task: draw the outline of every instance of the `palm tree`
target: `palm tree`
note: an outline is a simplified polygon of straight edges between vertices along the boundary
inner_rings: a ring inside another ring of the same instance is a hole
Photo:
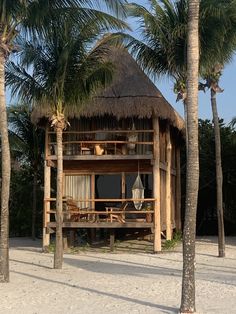
[[[44,138],[44,131],[33,124],[31,120],[32,107],[28,105],[11,105],[8,110],[8,118],[10,130],[10,146],[13,153],[22,164],[27,164],[32,172],[33,174],[33,197],[31,233],[32,239],[35,239],[35,227],[37,211],[37,199],[38,179],[40,167],[42,166],[43,160]]]
[[[218,36],[220,40],[217,43],[217,47],[215,47],[215,52],[212,48],[213,53],[216,54],[213,65],[208,65],[202,75],[206,82],[205,84],[201,84],[204,90],[207,86],[210,89],[211,97],[211,104],[213,117],[215,141],[215,152],[216,174],[216,182],[217,198],[216,202],[218,222],[218,257],[225,257],[225,240],[224,225],[223,202],[223,180],[221,156],[221,143],[219,119],[217,109],[217,101],[216,99],[217,93],[222,93],[223,89],[220,88],[219,83],[223,68],[232,58],[236,49],[236,5],[235,1],[229,1],[226,3],[223,1],[219,3],[218,15],[215,19],[215,22],[220,21],[221,26],[218,31]]]
[[[232,127],[236,126],[236,117],[234,117],[230,123],[230,124]]]
[[[56,215],[56,248],[54,258],[54,268],[61,268],[63,252],[62,247],[62,183],[63,167],[62,134],[64,129],[68,126],[67,115],[72,106],[82,106],[85,101],[89,98],[96,89],[107,84],[111,81],[113,72],[113,67],[111,63],[106,61],[109,48],[104,40],[96,41],[100,34],[101,28],[94,26],[90,28],[91,24],[86,25],[82,21],[80,26],[78,23],[73,23],[66,16],[64,20],[56,21],[50,35],[44,41],[24,42],[20,56],[20,66],[10,62],[7,67],[6,81],[11,87],[13,95],[17,95],[25,102],[34,102],[35,105],[50,108],[51,124],[56,133],[57,149],[57,180]],[[27,72],[25,68],[29,69]]]
[[[14,41],[18,34],[22,34],[26,37],[34,38],[39,36],[45,36],[51,28],[51,20],[56,19],[60,20],[60,16],[65,14],[76,20],[87,22],[89,19],[91,23],[91,27],[96,24],[103,25],[104,29],[124,27],[123,23],[115,17],[97,10],[98,5],[104,3],[110,12],[114,12],[120,16],[124,16],[124,4],[127,0],[101,0],[96,1],[88,0],[85,6],[85,1],[77,0],[42,0],[38,1],[26,0],[0,0],[0,128],[2,151],[2,178],[1,201],[1,218],[0,241],[0,282],[9,282],[9,245],[8,241],[9,219],[9,206],[10,168],[10,155],[8,135],[6,106],[5,99],[5,63],[11,53],[17,48],[14,43]]]
[[[188,32],[187,67],[187,91],[188,95],[187,100],[187,119],[188,147],[187,166],[186,187],[185,219],[183,237],[183,267],[182,288],[181,313],[195,313],[195,271],[194,267],[195,259],[195,245],[196,217],[198,196],[199,174],[199,161],[198,138],[198,90],[199,68],[199,10],[200,0],[189,0],[188,9]]]
[[[184,104],[185,120],[187,129],[187,110],[186,106],[187,102],[186,81],[187,71],[186,73],[187,25],[187,9],[188,1],[184,0],[180,0],[173,2],[169,0],[160,0],[159,2],[150,0],[151,6],[150,10],[135,4],[130,5],[130,14],[135,17],[141,20],[142,41],[129,37],[129,45],[137,60],[146,71],[154,76],[166,75],[174,79],[174,91],[177,95],[177,100],[182,99]],[[208,80],[206,84],[199,83],[199,89],[205,90],[206,86],[211,88],[213,113],[215,129],[216,159],[217,197],[219,240],[219,256],[224,256],[224,231],[222,201],[222,174],[220,156],[220,142],[218,122],[218,117],[215,98],[216,92],[223,91],[218,87],[219,74],[219,70],[216,70],[218,63],[225,64],[231,59],[235,48],[236,12],[235,14],[236,6],[235,1],[213,0],[202,0],[200,3],[199,23],[200,53],[200,73]],[[186,142],[188,142],[188,133],[186,137]]]

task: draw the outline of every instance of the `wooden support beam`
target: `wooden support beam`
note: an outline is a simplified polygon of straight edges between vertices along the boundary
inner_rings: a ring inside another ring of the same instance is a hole
[[[153,152],[154,156],[153,163],[153,198],[155,199],[154,204],[154,253],[162,251],[161,250],[161,231],[160,200],[160,146],[159,121],[158,117],[153,117],[153,127],[154,131],[153,140]]]
[[[122,196],[121,194],[122,199],[125,199],[126,195],[126,181],[125,174],[126,173],[122,172],[121,181],[121,192]]]
[[[176,173],[176,213],[175,217],[176,223],[176,227],[177,231],[181,231],[181,173],[180,156],[180,149],[178,146],[176,153],[176,162],[177,166]]]
[[[114,251],[115,237],[115,230],[114,229],[110,229],[110,251],[113,252]]]
[[[92,173],[91,178],[91,201],[90,203],[93,210],[95,210],[95,186],[96,184],[95,179],[95,175],[96,174]],[[92,228],[89,232],[90,243],[92,244],[96,239],[96,229],[94,228]]]
[[[169,124],[168,124],[166,132],[166,160],[167,164],[166,175],[166,240],[171,240],[172,238],[171,218],[171,160],[172,148],[170,136],[170,129]]]
[[[51,195],[50,191],[51,189],[51,167],[49,167],[48,168],[47,163],[45,160],[44,165],[44,205],[43,224],[43,251],[50,243],[50,233],[47,232],[47,225],[50,221],[50,214],[47,212],[50,212],[50,201],[46,201],[46,199],[50,199]]]

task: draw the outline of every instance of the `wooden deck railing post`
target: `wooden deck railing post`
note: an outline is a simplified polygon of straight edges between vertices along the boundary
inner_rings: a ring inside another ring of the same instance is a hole
[[[50,214],[47,213],[50,211],[50,201],[46,201],[46,199],[50,198],[51,182],[51,166],[50,168],[47,164],[47,162],[45,159],[44,166],[44,204],[43,231],[43,249],[48,246],[49,246],[50,242],[50,235],[47,231],[47,223],[51,222],[50,221]]]
[[[168,124],[167,128],[166,137],[166,161],[167,165],[166,176],[166,238],[167,240],[171,240],[172,239],[172,235],[171,216],[171,156],[172,148],[170,136],[170,128]]]
[[[153,155],[154,159],[153,160],[153,198],[155,199],[154,204],[154,253],[162,251],[161,250],[161,226],[160,205],[160,145],[159,126],[159,122],[158,117],[153,117],[153,130],[154,128],[153,142],[154,146],[153,147]]]
[[[176,218],[175,216],[176,222],[176,230],[181,231],[181,174],[180,155],[180,149],[178,146],[176,153]]]

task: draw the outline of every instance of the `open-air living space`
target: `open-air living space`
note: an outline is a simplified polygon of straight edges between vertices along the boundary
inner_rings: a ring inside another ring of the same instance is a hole
[[[161,251],[161,234],[168,240],[172,240],[173,230],[181,230],[181,197],[180,148],[183,142],[184,121],[165,99],[157,88],[141,70],[129,54],[121,49],[117,49],[112,52],[111,60],[117,65],[115,77],[112,84],[93,99],[91,104],[83,110],[78,112],[76,108],[68,113],[70,126],[63,134],[63,228],[67,236],[79,228],[93,229],[98,228],[105,228],[111,230],[111,243],[114,236],[114,229],[120,228],[137,229],[148,229],[153,235],[153,252]],[[33,116],[38,122],[45,121],[46,131],[45,135],[44,198],[44,223],[43,246],[49,246],[50,234],[56,229],[55,212],[56,197],[51,192],[53,183],[52,172],[57,166],[57,152],[56,135],[47,120],[47,112],[39,112],[35,111]]]

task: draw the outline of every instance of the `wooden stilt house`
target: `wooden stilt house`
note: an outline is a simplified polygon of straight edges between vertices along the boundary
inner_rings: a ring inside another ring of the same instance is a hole
[[[112,53],[111,58],[117,68],[112,85],[95,96],[80,112],[75,108],[69,108],[70,112],[66,112],[71,125],[63,134],[64,198],[64,217],[63,228],[71,229],[80,228],[143,228],[149,228],[154,234],[154,252],[161,251],[161,234],[168,239],[172,239],[173,229],[181,229],[181,222],[180,157],[180,147],[183,135],[184,123],[182,119],[166,100],[155,86],[139,67],[131,56],[125,50],[117,50]],[[55,195],[52,195],[51,170],[57,166],[55,133],[48,124],[46,131],[45,164],[43,246],[49,245],[50,239],[50,230],[55,230]],[[49,112],[39,108],[34,112],[34,119],[44,119],[49,117]]]

